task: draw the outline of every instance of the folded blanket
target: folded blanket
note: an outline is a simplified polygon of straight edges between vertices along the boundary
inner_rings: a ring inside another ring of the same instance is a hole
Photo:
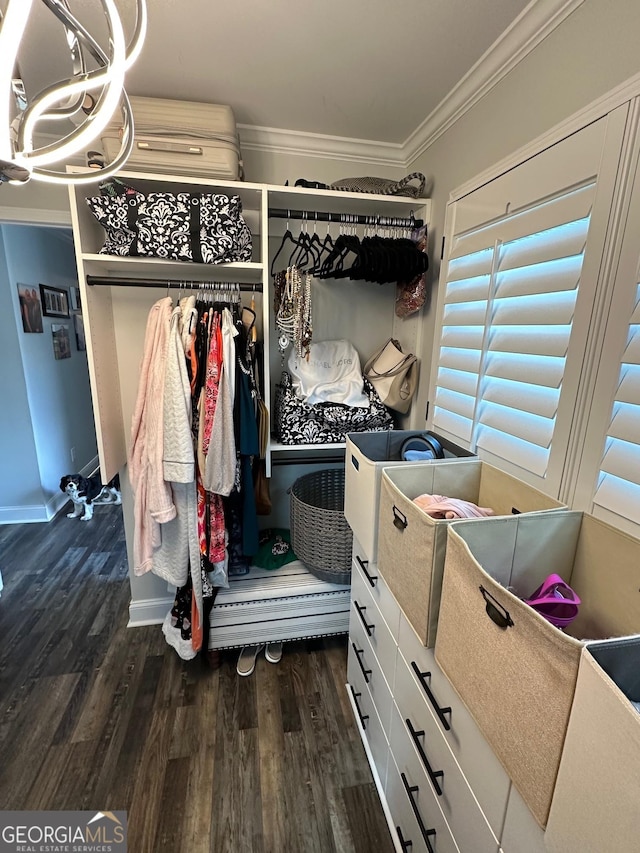
[[[437,519],[453,519],[487,517],[495,514],[491,508],[479,507],[471,502],[439,495],[432,495],[424,494],[415,498],[414,502],[417,506],[431,517]]]

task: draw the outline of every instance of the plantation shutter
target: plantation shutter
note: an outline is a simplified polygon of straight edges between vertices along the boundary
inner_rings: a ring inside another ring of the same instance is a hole
[[[616,181],[620,143],[627,118],[624,109],[597,121],[466,192],[464,187],[448,207],[445,233],[447,254],[442,263],[430,390],[430,426],[445,437],[475,451],[479,457],[558,498],[572,474],[576,416],[585,380],[592,381],[584,359],[592,358],[592,330],[601,317],[593,314]]]
[[[635,297],[627,332],[625,345],[600,467],[597,486],[593,500],[595,504],[640,525],[640,283],[635,286]]]
[[[595,191],[595,179],[490,224],[455,236],[448,261],[433,423],[435,427],[464,442],[541,477],[546,476],[569,345]]]

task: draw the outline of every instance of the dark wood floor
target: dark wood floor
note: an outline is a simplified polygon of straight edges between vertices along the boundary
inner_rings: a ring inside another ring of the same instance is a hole
[[[59,809],[128,810],[129,850],[136,853],[382,853],[394,850],[346,695],[346,638],[335,638],[288,645],[278,666],[261,657],[251,678],[236,675],[237,652],[224,652],[221,666],[213,671],[198,660],[184,663],[166,645],[159,626],[127,629],[129,593],[121,512],[119,507],[104,506],[86,523],[60,515],[48,524],[0,526],[0,569],[6,586],[0,599],[0,809]]]

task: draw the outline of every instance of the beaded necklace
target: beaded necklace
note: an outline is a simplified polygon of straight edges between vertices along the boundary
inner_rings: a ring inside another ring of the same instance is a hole
[[[282,360],[287,349],[292,343],[298,357],[308,357],[312,336],[311,291],[311,275],[306,272],[304,286],[297,266],[291,266],[283,273],[278,273],[275,279],[275,292],[276,304],[275,321],[276,327],[279,332],[278,345]]]

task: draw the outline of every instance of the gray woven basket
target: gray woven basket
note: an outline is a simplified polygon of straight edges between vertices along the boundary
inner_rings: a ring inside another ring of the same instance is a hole
[[[344,496],[345,480],[344,469],[323,469],[300,477],[294,483],[291,490],[290,511],[291,545],[296,555],[314,575],[325,581],[340,584],[349,584],[351,579],[352,532],[344,516]]]

